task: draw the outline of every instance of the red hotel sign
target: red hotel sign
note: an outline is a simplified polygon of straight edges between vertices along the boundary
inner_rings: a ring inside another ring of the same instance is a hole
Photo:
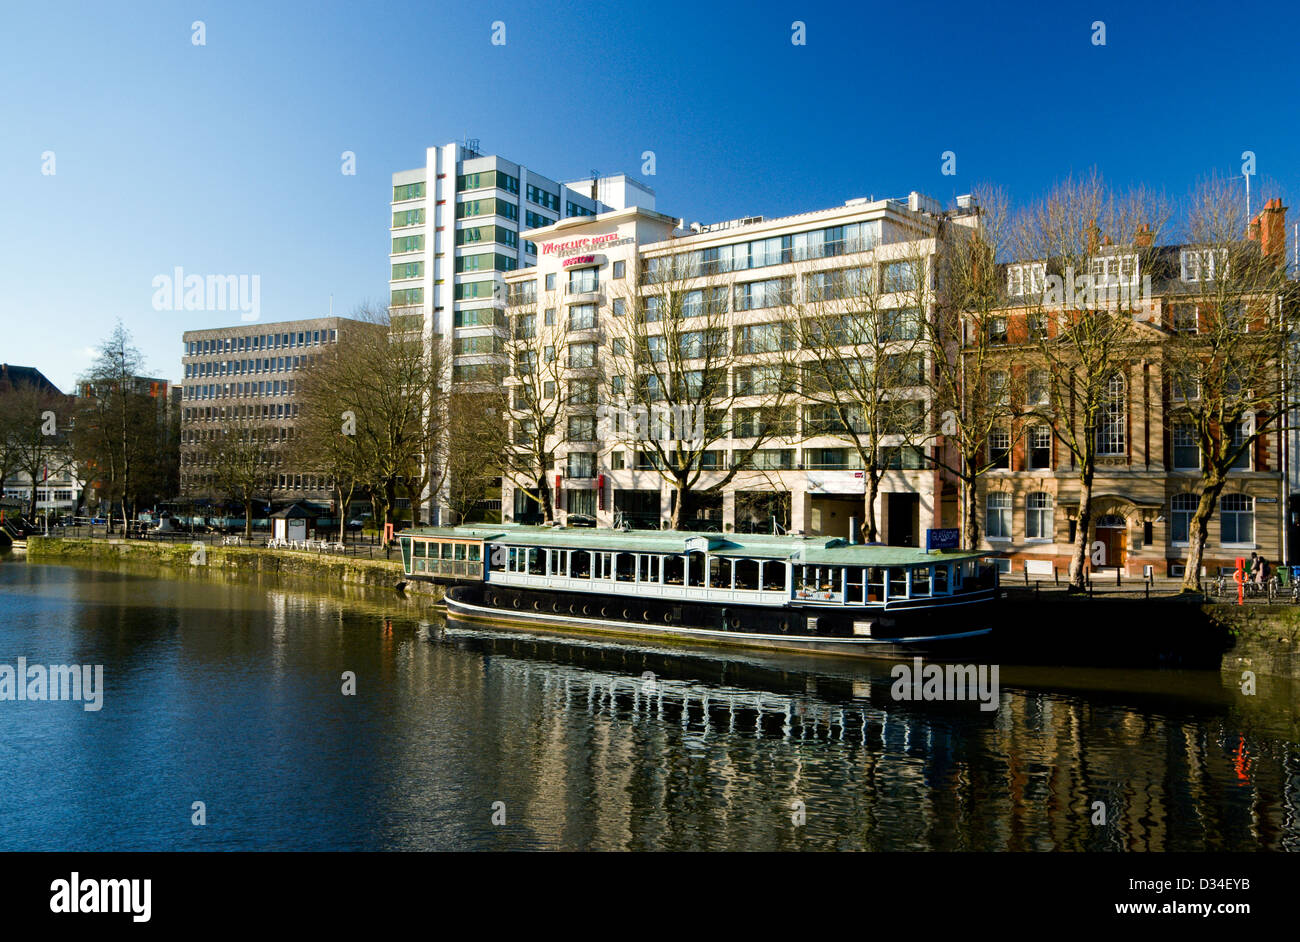
[[[586,254],[601,249],[627,244],[634,242],[632,237],[620,238],[618,233],[610,233],[601,235],[579,238],[567,241],[542,243],[540,255],[547,256],[565,257],[577,254]]]
[[[596,255],[583,255],[572,257],[564,260],[562,264],[566,267],[579,264],[591,263],[596,260]]]

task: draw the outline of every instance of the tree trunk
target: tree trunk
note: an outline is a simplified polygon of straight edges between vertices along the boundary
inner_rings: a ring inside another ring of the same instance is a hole
[[[864,471],[864,490],[863,505],[864,513],[862,531],[864,543],[873,543],[878,542],[878,532],[876,519],[875,506],[879,483],[880,474],[871,467]]]
[[[1226,483],[1226,478],[1215,482],[1206,482],[1196,510],[1189,526],[1189,541],[1188,556],[1182,584],[1183,591],[1200,592],[1202,588],[1200,573],[1208,531],[1208,523],[1213,513],[1222,490]]]
[[[1088,558],[1088,540],[1091,518],[1091,500],[1092,482],[1090,478],[1081,485],[1079,510],[1076,519],[1076,534],[1068,571],[1069,585],[1079,590],[1085,589],[1085,565]]]
[[[244,536],[246,541],[251,543],[252,537],[252,518],[253,514],[252,497],[248,491],[245,491],[244,496],[245,520]]]
[[[976,548],[979,540],[979,529],[977,507],[974,497],[975,489],[972,484],[967,483],[967,498],[965,502],[963,528],[963,545],[965,549],[972,550]]]
[[[544,525],[550,525],[554,520],[554,507],[546,472],[545,471],[538,477],[538,495],[543,515]]]

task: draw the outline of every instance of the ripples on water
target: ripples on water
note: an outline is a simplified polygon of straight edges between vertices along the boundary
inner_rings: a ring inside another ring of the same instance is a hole
[[[976,704],[899,703],[891,699],[889,665],[684,653],[662,648],[602,645],[446,624],[424,601],[359,590],[314,593],[304,587],[208,578],[176,580],[145,574],[10,562],[0,565],[0,663],[103,663],[107,688],[103,711],[89,714],[73,703],[0,703],[0,849],[460,849],[1231,850],[1300,848],[1300,765],[1292,684],[1261,676],[1259,696],[1242,697],[1229,676],[1211,672],[1003,670],[1001,709],[982,713]],[[340,696],[341,673],[356,672],[358,696]],[[208,826],[190,825],[191,803],[206,802]],[[1107,825],[1090,824],[1097,800],[1107,806]],[[505,826],[492,825],[493,803],[504,802]]]

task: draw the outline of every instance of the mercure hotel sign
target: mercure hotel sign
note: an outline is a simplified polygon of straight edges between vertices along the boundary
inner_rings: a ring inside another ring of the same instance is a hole
[[[620,238],[618,233],[606,234],[580,238],[559,242],[542,243],[540,255],[545,256],[549,255],[562,258],[577,254],[588,254],[594,251],[633,243],[635,240],[631,237]]]

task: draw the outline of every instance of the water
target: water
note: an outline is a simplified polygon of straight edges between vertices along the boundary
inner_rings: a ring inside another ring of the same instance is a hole
[[[889,665],[702,654],[635,646],[611,647],[449,625],[424,602],[392,594],[220,577],[184,578],[10,560],[0,564],[0,664],[104,664],[103,710],[87,713],[77,702],[0,702],[0,850],[330,849],[349,850],[502,849],[1207,850],[1300,849],[1300,757],[1294,684],[1261,676],[1258,696],[1242,696],[1231,675],[1209,672],[1001,669],[1001,708],[983,713],[975,703],[900,703],[891,698]],[[344,671],[356,672],[356,696],[340,695]],[[195,801],[205,803],[207,825],[191,824]],[[1091,824],[1098,800],[1106,804],[1106,825]]]

